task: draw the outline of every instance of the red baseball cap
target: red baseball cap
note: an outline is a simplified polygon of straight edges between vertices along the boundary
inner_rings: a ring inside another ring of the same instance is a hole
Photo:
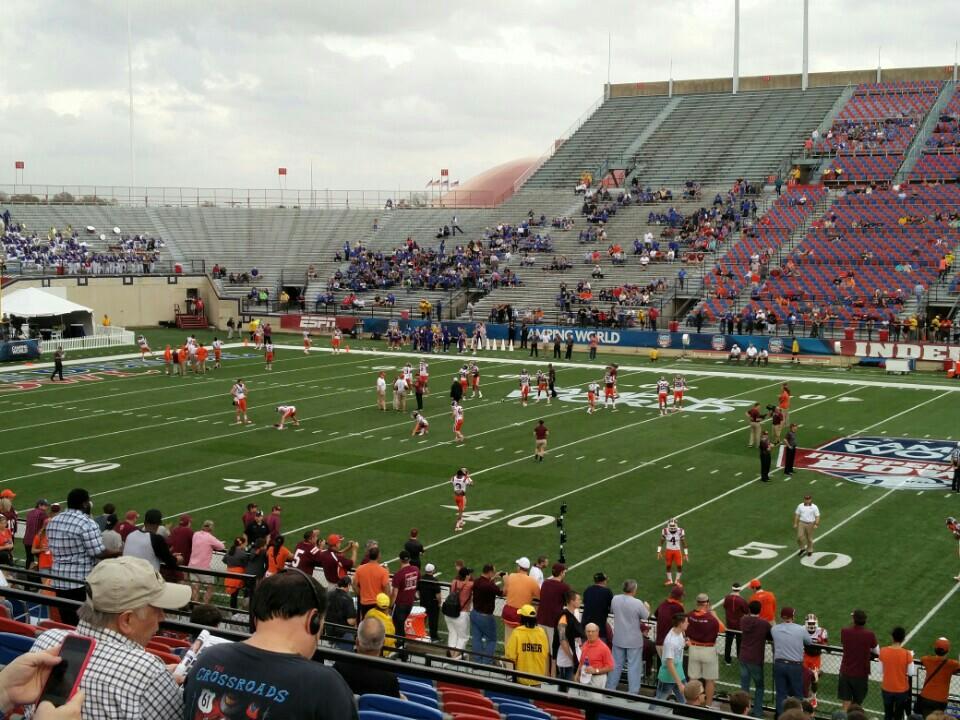
[[[750,581],[749,586],[752,589],[757,589],[761,588],[761,584],[760,580],[755,578]]]
[[[4,489],[0,494],[0,498],[15,498],[16,494],[12,490],[8,489]]]
[[[334,533],[327,536],[327,545],[331,546],[335,546],[339,545],[343,538],[342,536]]]

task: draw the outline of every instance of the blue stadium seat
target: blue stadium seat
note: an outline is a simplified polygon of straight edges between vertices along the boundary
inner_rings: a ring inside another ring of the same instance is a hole
[[[387,696],[375,694],[360,695],[358,707],[360,711],[367,710],[376,711],[411,720],[442,720],[442,713],[437,709]]]
[[[400,676],[398,679],[401,691],[406,694],[410,692],[415,694],[432,698],[436,700],[438,696],[436,689],[427,683],[420,681],[411,680]]]
[[[429,708],[439,709],[439,703],[436,698],[419,694],[413,691],[401,688],[401,691],[407,700]]]
[[[12,633],[0,632],[0,665],[5,665],[11,662],[22,654],[28,652],[33,645],[34,639],[25,636]]]
[[[498,702],[497,708],[499,712],[509,718],[514,718],[517,720],[552,720],[552,716],[548,713],[539,709],[530,703],[507,702]]]
[[[401,716],[372,710],[361,710],[358,712],[359,720],[406,720],[405,716]]]

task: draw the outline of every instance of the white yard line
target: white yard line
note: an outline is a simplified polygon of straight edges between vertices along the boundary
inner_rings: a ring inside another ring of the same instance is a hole
[[[912,628],[905,638],[904,644],[907,644],[916,634],[920,630],[935,616],[946,603],[960,588],[960,582],[955,581],[953,586],[925,616],[915,625]]]

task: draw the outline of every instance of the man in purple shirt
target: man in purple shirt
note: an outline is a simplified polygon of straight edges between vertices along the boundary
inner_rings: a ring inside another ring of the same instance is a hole
[[[742,588],[739,582],[735,582],[731,588],[731,592],[726,595],[723,602],[726,629],[724,649],[724,661],[726,665],[731,665],[731,648],[735,643],[738,657],[740,653],[741,643],[741,621],[743,617],[749,614],[749,607],[747,601],[740,595]]]
[[[46,499],[39,499],[34,508],[26,515],[25,528],[23,539],[27,569],[31,568],[35,561],[32,551],[33,540],[47,517],[50,505]]]
[[[768,621],[760,617],[761,605],[759,601],[750,601],[749,606],[749,614],[741,619],[741,643],[739,655],[741,681],[740,685],[742,690],[749,692],[751,680],[754,684],[755,690],[752,711],[754,717],[763,718],[764,678],[763,666],[764,662],[766,641],[770,638],[771,625]]]

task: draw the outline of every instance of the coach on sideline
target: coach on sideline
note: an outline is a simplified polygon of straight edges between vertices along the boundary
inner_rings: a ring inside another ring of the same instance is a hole
[[[814,540],[814,530],[818,528],[820,521],[820,510],[812,501],[812,496],[808,494],[803,497],[803,502],[797,506],[794,517],[793,526],[797,534],[797,541],[799,548],[798,556],[806,555],[811,556],[813,552]]]

